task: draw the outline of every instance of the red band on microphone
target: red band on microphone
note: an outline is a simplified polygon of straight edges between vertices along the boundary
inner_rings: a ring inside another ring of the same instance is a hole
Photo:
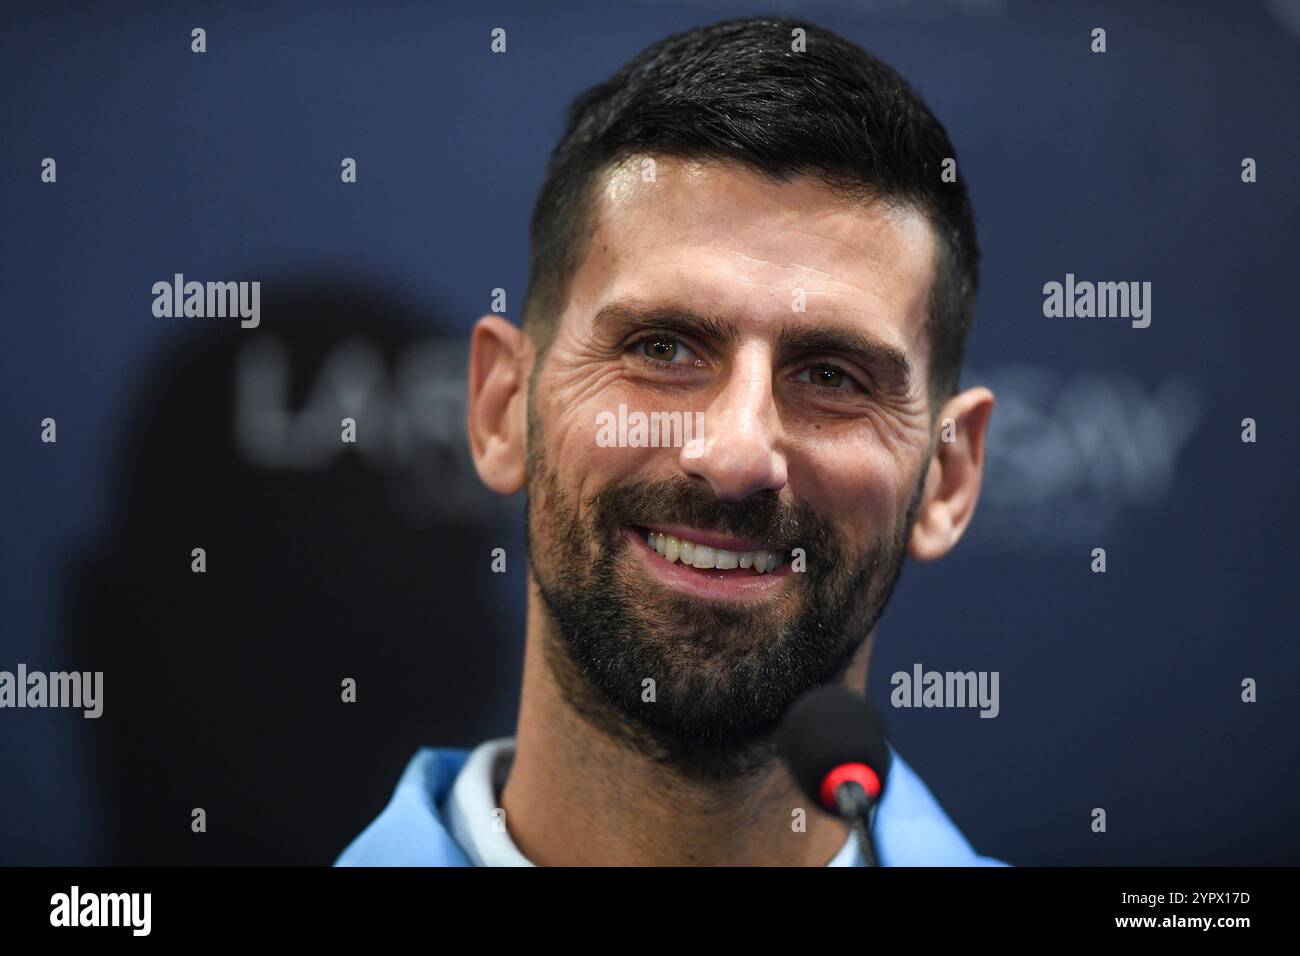
[[[820,794],[824,807],[831,812],[837,812],[838,808],[835,794],[841,784],[852,781],[858,782],[873,800],[878,799],[881,791],[881,783],[876,773],[868,766],[862,763],[845,763],[835,767],[824,778]]]

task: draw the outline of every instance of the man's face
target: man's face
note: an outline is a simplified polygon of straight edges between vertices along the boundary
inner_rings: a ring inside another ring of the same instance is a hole
[[[789,706],[808,689],[840,678],[876,623],[897,578],[930,453],[926,309],[935,261],[934,235],[921,213],[847,200],[810,177],[777,184],[742,167],[656,157],[652,182],[639,156],[603,177],[590,238],[550,350],[530,383],[527,484],[529,549],[533,575],[559,632],[547,651],[570,696],[590,698],[622,719],[618,730],[652,756],[696,776],[729,778],[770,760],[772,732]],[[686,447],[608,447],[608,421],[636,413],[703,413],[703,439]],[[781,566],[765,574],[748,567],[708,568],[708,552],[696,548],[690,568],[647,545],[646,532],[655,529],[728,552],[779,551]]]

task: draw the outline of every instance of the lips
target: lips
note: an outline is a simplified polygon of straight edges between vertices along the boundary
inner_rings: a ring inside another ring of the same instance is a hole
[[[672,591],[695,599],[738,603],[765,600],[787,590],[792,572],[789,561],[779,564],[772,572],[756,573],[753,568],[711,569],[698,569],[692,566],[682,566],[680,560],[670,563],[648,543],[648,530],[629,526],[623,530],[636,560],[649,579]]]
[[[778,550],[772,544],[752,539],[743,539],[682,526],[653,523],[645,525],[635,526],[642,532],[654,531],[676,537],[680,540],[688,540],[697,545],[703,545],[718,549],[724,549],[737,552],[760,550]]]
[[[679,566],[689,571],[707,573],[713,577],[741,574],[752,576],[771,574],[786,563],[787,553],[777,549],[764,547],[751,541],[678,527],[656,526],[634,526],[630,531],[638,535],[658,558],[670,566]]]

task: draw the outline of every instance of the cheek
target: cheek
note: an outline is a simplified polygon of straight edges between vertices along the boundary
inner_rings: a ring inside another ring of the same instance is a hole
[[[629,430],[625,427],[622,437],[619,430],[620,402],[627,408],[624,418],[643,408],[626,389],[611,387],[583,401],[557,402],[553,420],[547,429],[545,456],[549,466],[557,470],[559,480],[567,495],[586,515],[587,503],[602,490],[634,474],[649,477],[656,472],[656,462],[662,459],[661,467],[667,472],[676,460],[679,449],[631,446],[619,443]]]
[[[903,522],[914,491],[920,464],[914,455],[899,455],[876,442],[840,443],[805,448],[797,467],[792,461],[791,480],[796,497],[803,497],[835,520],[857,542],[872,541]]]
[[[690,421],[696,429],[704,425],[697,415],[702,407],[688,394],[649,388],[628,377],[627,369],[621,364],[575,364],[558,367],[550,379],[546,402],[550,410],[545,454],[553,466],[559,468],[572,494],[581,494],[584,499],[614,481],[634,473],[665,476],[679,470],[680,447],[670,443],[683,440],[682,423]],[[655,424],[664,446],[646,447],[651,432],[645,427],[650,415],[676,414],[676,430]],[[641,433],[637,433],[637,419],[641,420]]]

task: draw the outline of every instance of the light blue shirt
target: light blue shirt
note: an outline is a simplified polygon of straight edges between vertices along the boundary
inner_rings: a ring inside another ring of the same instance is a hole
[[[334,863],[338,866],[531,866],[502,826],[496,825],[491,810],[497,806],[497,794],[513,753],[513,738],[502,738],[473,749],[421,748],[409,762],[388,805],[368,827],[350,843]],[[947,816],[923,782],[891,747],[893,758],[885,789],[875,814],[874,838],[881,866],[1004,866],[1003,862],[977,854]],[[851,837],[829,866],[861,866],[865,863]]]

